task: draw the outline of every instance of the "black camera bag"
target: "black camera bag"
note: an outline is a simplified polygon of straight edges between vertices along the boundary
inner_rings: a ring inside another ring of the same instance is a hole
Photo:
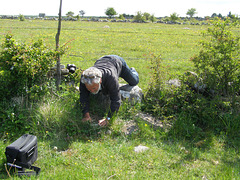
[[[13,143],[6,147],[6,151],[5,152],[7,160],[8,165],[11,166],[18,168],[21,171],[18,171],[18,175],[31,175],[33,174],[38,175],[41,169],[32,165],[37,159],[38,154],[37,147],[37,137],[33,135],[26,134],[22,136],[15,141]],[[25,168],[34,170],[36,172],[31,173],[27,172],[25,172]]]

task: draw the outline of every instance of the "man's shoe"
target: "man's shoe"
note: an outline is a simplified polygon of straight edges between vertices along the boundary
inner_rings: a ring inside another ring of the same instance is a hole
[[[136,71],[134,67],[132,67],[129,69]]]

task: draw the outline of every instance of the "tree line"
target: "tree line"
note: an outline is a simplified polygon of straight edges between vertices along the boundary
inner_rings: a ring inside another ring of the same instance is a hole
[[[152,15],[146,12],[142,13],[141,11],[138,11],[136,15],[131,15],[123,13],[124,14],[119,14],[118,18],[121,19],[133,19],[142,21],[149,20],[153,21],[153,20],[157,18],[152,14]],[[118,14],[114,8],[112,7],[110,7],[106,9],[105,13],[106,17],[107,15],[110,19],[117,16]],[[191,8],[187,10],[186,15],[188,17],[193,18],[197,13],[197,12],[196,8]],[[175,12],[171,14],[170,13],[170,18],[174,21],[180,18],[180,16]],[[205,16],[207,17],[212,18],[216,17],[223,18],[225,17],[221,14],[214,13],[210,16]],[[86,13],[84,10],[80,10],[78,15],[76,16],[75,16],[76,18],[80,18],[81,15],[82,19]],[[232,19],[237,18],[239,17],[237,15],[233,15],[230,10],[229,15],[225,16],[228,17]],[[68,17],[74,17],[74,14],[74,12],[70,11],[65,15]]]

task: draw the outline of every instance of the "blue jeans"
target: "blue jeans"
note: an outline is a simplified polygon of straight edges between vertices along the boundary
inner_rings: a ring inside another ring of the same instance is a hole
[[[113,56],[121,60],[122,62],[122,70],[120,76],[122,78],[131,86],[136,86],[139,82],[139,76],[136,70],[128,67],[128,65],[127,65],[125,60],[121,57],[116,55],[110,55]]]

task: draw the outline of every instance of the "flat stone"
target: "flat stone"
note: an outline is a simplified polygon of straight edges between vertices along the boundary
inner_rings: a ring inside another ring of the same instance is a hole
[[[131,86],[127,84],[120,84],[120,92],[122,99],[123,100],[127,100],[132,103],[141,102],[142,98],[143,100],[143,96],[142,89],[138,87],[140,86]]]
[[[141,152],[148,150],[149,148],[145,146],[139,145],[140,146],[136,146],[134,149],[134,151],[138,153]]]

